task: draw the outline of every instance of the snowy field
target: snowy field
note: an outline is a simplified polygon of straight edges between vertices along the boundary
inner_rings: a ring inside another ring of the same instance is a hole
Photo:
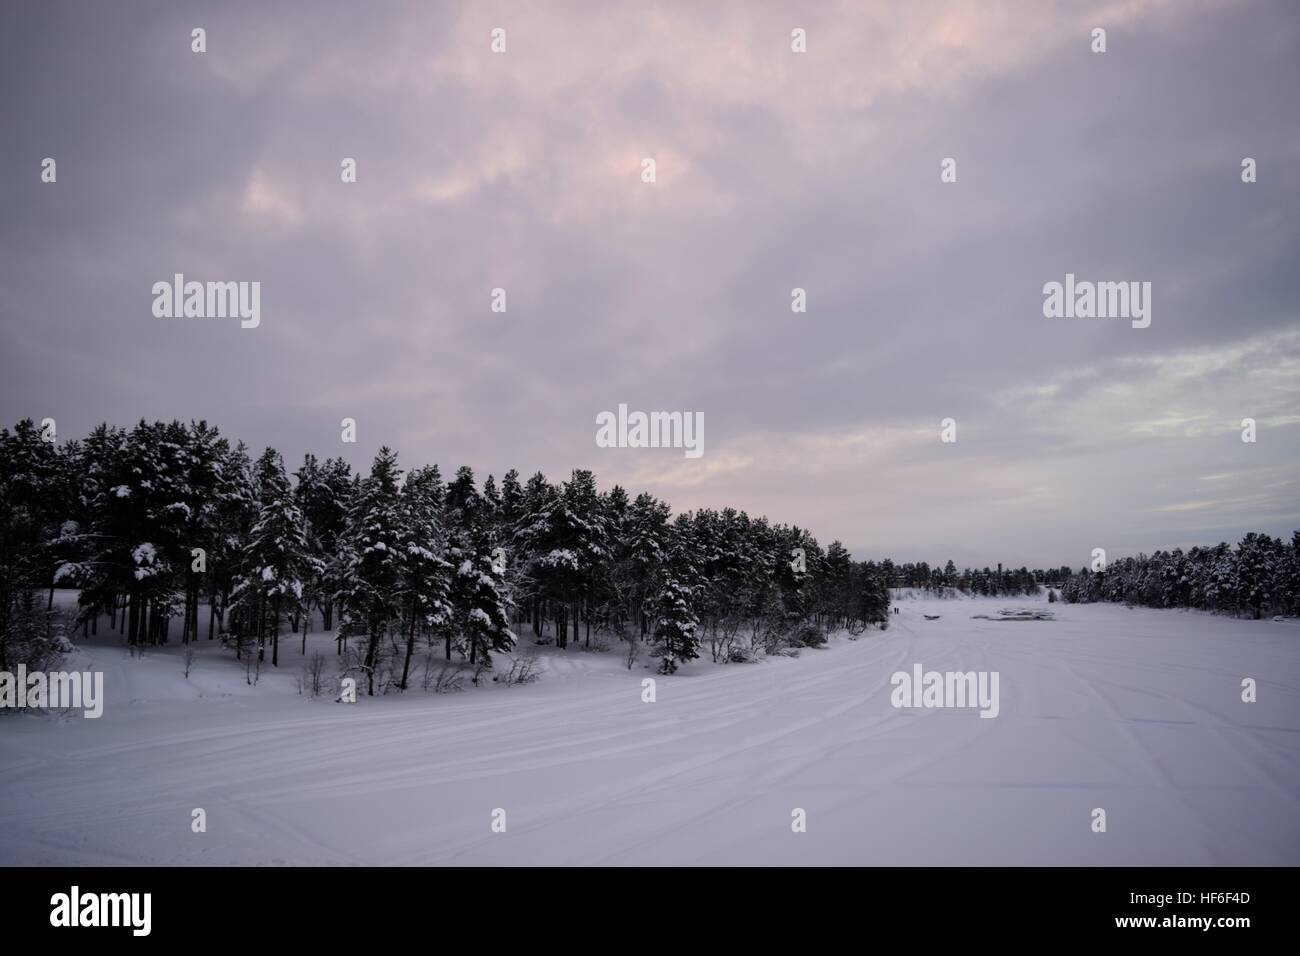
[[[945,864],[1300,865],[1300,625],[1103,605],[1050,605],[1058,620],[1005,622],[971,618],[1028,603],[1014,600],[901,600],[889,631],[833,639],[829,648],[745,666],[695,662],[673,677],[658,677],[656,703],[640,699],[645,659],[629,673],[618,654],[544,649],[545,674],[538,684],[437,695],[416,691],[346,705],[296,694],[301,658],[294,638],[281,644],[282,668],[250,688],[231,654],[206,641],[187,681],[178,644],[132,659],[101,636],[69,659],[64,668],[105,670],[104,717],[8,715],[0,722],[0,864]],[[898,710],[890,705],[890,675],[919,663],[927,670],[988,670],[1000,673],[1000,716],[982,720],[976,710]],[[1241,702],[1242,677],[1258,680],[1258,703]],[[207,811],[207,833],[189,830],[194,807]],[[1106,809],[1107,833],[1090,831],[1094,807]],[[807,812],[807,833],[791,832],[792,808]],[[506,833],[491,832],[493,809],[506,809]]]

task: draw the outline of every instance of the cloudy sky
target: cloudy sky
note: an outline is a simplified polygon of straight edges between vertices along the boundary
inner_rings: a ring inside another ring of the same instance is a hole
[[[1294,2],[926,2],[906,3],[5,3],[0,17],[0,420],[55,417],[61,437],[78,437],[98,421],[204,417],[255,448],[274,444],[292,465],[308,450],[365,464],[382,443],[398,449],[403,463],[566,476],[576,466],[687,508],[730,505],[840,539],[859,556],[1081,567],[1099,545],[1114,555],[1300,528],[1300,9]],[[261,281],[261,324],[153,317],[151,286],[179,271],[194,280]],[[702,411],[706,453],[596,447],[596,415],[624,403],[635,409]],[[1152,323],[1043,317],[1043,283],[1078,278],[1152,282]],[[358,420],[358,443],[340,443],[342,417]],[[57,159],[57,183],[40,182],[42,158]],[[1242,417],[1258,421],[1258,442],[1240,441]],[[342,158],[357,159],[358,182],[341,183]],[[807,289],[808,312],[791,313],[792,288]],[[1242,158],[1257,160],[1258,183],[1241,182]],[[957,160],[957,183],[939,181],[944,157]],[[207,53],[191,53],[192,28],[206,29]],[[1107,52],[1091,52],[1093,27],[1107,29]],[[945,417],[957,420],[957,442],[939,441]],[[790,51],[792,29],[806,30],[807,53]],[[489,310],[496,287],[507,290],[507,313]],[[506,30],[506,53],[491,52],[493,28]],[[657,182],[641,182],[644,157],[656,160]]]

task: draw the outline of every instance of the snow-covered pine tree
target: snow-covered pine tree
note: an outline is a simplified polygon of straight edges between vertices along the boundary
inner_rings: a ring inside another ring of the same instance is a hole
[[[442,525],[445,490],[438,468],[434,465],[409,472],[401,492],[402,549],[401,554],[402,588],[406,617],[406,646],[399,688],[407,690],[410,665],[417,637],[421,633],[431,633],[449,626],[452,612],[449,595],[450,566],[443,556],[446,545],[446,536]]]
[[[325,549],[313,513],[318,509],[320,500],[325,497],[325,487],[319,462],[315,455],[308,453],[298,471],[294,473],[295,478],[294,495],[303,516],[308,553],[316,562],[312,573],[303,583],[301,650],[304,655],[307,634],[310,628],[312,606],[320,603],[326,567],[330,556]]]
[[[491,651],[509,651],[517,640],[510,628],[503,580],[493,561],[493,541],[486,504],[475,487],[473,472],[468,466],[461,466],[448,488],[446,518],[449,535],[447,558],[452,567],[450,598],[453,626],[459,633],[472,663],[479,663],[488,670],[492,665]]]
[[[110,613],[110,626],[117,627],[118,604],[125,581],[121,568],[115,561],[122,556],[116,542],[104,536],[108,530],[106,510],[109,506],[108,494],[125,445],[125,432],[104,424],[94,428],[83,443],[83,473],[79,507],[82,517],[83,540],[78,555],[79,610],[82,615],[97,614],[102,608]]]
[[[570,545],[577,559],[577,572],[578,578],[573,613],[575,640],[580,619],[585,622],[584,645],[589,647],[595,604],[595,598],[607,569],[609,557],[609,535],[608,524],[601,499],[596,487],[594,474],[585,468],[572,471],[570,480],[565,483],[561,497],[568,516],[567,520],[574,534]]]
[[[692,521],[690,514],[680,514],[669,527],[665,542],[665,559],[657,577],[654,604],[654,636],[656,649],[661,658],[660,673],[671,674],[683,663],[697,658],[699,654],[699,620],[695,605],[701,575],[697,563],[699,559],[691,533]]]
[[[329,631],[334,627],[334,596],[342,585],[347,550],[343,543],[347,531],[350,512],[359,492],[361,476],[352,473],[350,465],[341,457],[327,459],[321,469],[322,496],[308,515],[309,524],[317,529],[326,563],[321,582],[322,629]]]
[[[310,623],[310,610],[313,603],[321,610],[322,629],[329,630],[333,627],[333,596],[338,588],[340,541],[346,530],[349,510],[355,489],[355,482],[349,464],[341,458],[332,458],[320,465],[315,456],[307,454],[301,469],[296,473],[297,481],[295,492],[306,523],[310,554],[317,559],[319,568],[305,584],[303,635],[304,646]]]
[[[122,599],[122,628],[131,646],[157,641],[165,635],[164,626],[180,590],[179,566],[187,516],[182,500],[185,494],[177,478],[183,467],[178,441],[174,429],[141,421],[128,433],[106,430],[87,442],[87,468],[95,477],[87,486],[94,488],[88,539],[88,556],[83,564],[81,607],[86,610]]]
[[[207,637],[212,638],[215,624],[225,633],[234,625],[228,614],[232,592],[243,571],[242,560],[249,535],[260,510],[247,449],[242,441],[234,447],[223,446],[212,515],[212,547],[207,556],[206,588],[210,606]]]
[[[891,602],[886,569],[869,560],[864,567],[863,586],[861,597],[861,617],[866,624],[877,624],[887,627]]]
[[[546,611],[553,615],[556,647],[567,648],[570,611],[576,605],[583,587],[582,567],[580,554],[582,535],[581,521],[573,511],[563,489],[553,489],[539,473],[530,480],[526,497],[529,510],[515,536],[525,564],[523,575],[535,609],[534,630],[540,630],[540,615]],[[577,624],[575,617],[574,630],[576,636]]]
[[[1283,613],[1292,614],[1300,614],[1300,530],[1293,532],[1292,539],[1283,560],[1279,562],[1279,572],[1280,578],[1278,590],[1281,596],[1279,603]]]
[[[1265,534],[1249,532],[1238,545],[1236,568],[1237,576],[1237,592],[1242,602],[1249,608],[1254,619],[1260,619],[1264,608],[1271,607],[1275,597],[1273,589],[1278,577],[1278,564],[1283,552],[1281,542]]]
[[[1237,591],[1238,578],[1236,566],[1236,555],[1227,544],[1222,542],[1205,556],[1208,563],[1205,597],[1209,610],[1237,610],[1239,603],[1239,595]]]
[[[535,637],[541,638],[546,618],[545,582],[539,575],[539,555],[544,543],[541,539],[546,531],[537,523],[546,503],[557,493],[542,473],[537,472],[528,481],[516,503],[517,515],[511,527],[510,541],[513,547],[515,598],[523,605],[522,612],[530,621]],[[503,507],[510,509],[511,495],[503,495]]]
[[[491,523],[495,523],[499,518],[499,513],[502,508],[502,499],[493,475],[489,474],[484,482],[481,496],[484,516]]]
[[[57,470],[54,447],[43,439],[34,422],[29,419],[19,422],[12,433],[0,428],[0,670],[10,671],[19,663],[44,662],[52,649],[47,640],[47,616],[40,611],[44,601],[38,601],[37,590],[47,586],[45,543],[51,525],[58,517],[49,512],[44,492]]]
[[[518,523],[525,513],[525,494],[519,480],[519,472],[513,468],[504,475],[501,487],[502,521],[503,526],[509,529],[508,537],[512,535]]]
[[[659,671],[664,674],[673,674],[680,664],[698,657],[698,633],[699,623],[692,609],[692,589],[683,582],[680,572],[670,563],[663,571],[655,604],[655,622],[654,637],[661,659]]]
[[[629,602],[628,613],[636,617],[643,640],[650,635],[653,624],[653,605],[657,577],[665,559],[665,548],[670,508],[652,495],[643,492],[637,495],[630,508],[627,524],[627,554],[629,585],[626,590]]]
[[[177,557],[183,514],[176,504],[183,493],[176,487],[177,467],[175,444],[166,424],[141,422],[129,434],[126,456],[132,520],[136,522],[131,551],[131,563],[134,582],[130,630],[136,635],[136,643],[157,644],[162,636],[164,621],[171,611],[175,594],[178,569],[172,563]]]
[[[816,587],[817,612],[829,630],[847,627],[853,612],[853,596],[850,585],[852,564],[851,556],[839,540],[834,540],[827,548],[821,563],[821,572]]]
[[[304,582],[319,572],[319,560],[310,553],[304,519],[278,453],[268,448],[258,462],[255,472],[260,502],[258,517],[249,534],[242,561],[243,575],[232,593],[234,606],[239,609],[246,629],[251,622],[260,660],[268,635],[271,645],[273,666],[278,666],[278,640],[281,622],[287,616],[303,610]]]
[[[380,643],[390,627],[400,619],[402,607],[402,562],[403,530],[398,483],[401,474],[395,453],[385,446],[377,454],[368,477],[362,480],[352,505],[344,545],[344,558],[337,601],[340,609],[340,639],[345,641],[352,636],[362,636],[367,641],[363,667],[367,677],[368,694],[373,696]]]
[[[215,427],[209,426],[205,420],[190,425],[186,439],[186,471],[184,483],[184,528],[178,557],[183,579],[184,603],[182,640],[185,644],[197,638],[199,627],[199,604],[205,588],[204,572],[196,571],[194,565],[194,549],[200,549],[206,557],[215,551],[215,536],[219,504],[218,491],[221,482],[223,462],[228,446]]]

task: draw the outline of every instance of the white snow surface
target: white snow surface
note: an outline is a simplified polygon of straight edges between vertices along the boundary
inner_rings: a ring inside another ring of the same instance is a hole
[[[283,637],[279,672],[266,665],[255,688],[229,653],[203,639],[188,681],[179,644],[150,651],[136,661],[103,634],[70,656],[63,668],[105,670],[105,716],[18,714],[0,720],[0,864],[797,864],[1300,865],[1300,625],[1107,605],[1052,605],[1056,621],[973,621],[970,615],[1042,603],[1033,599],[942,601],[905,600],[888,630],[753,664],[689,663],[672,677],[657,676],[657,702],[643,704],[641,684],[655,662],[645,657],[628,672],[616,647],[603,654],[542,648],[545,673],[538,684],[508,688],[495,684],[446,696],[413,691],[346,704],[298,696],[299,639]],[[890,675],[919,663],[927,670],[998,670],[1001,715],[981,720],[977,710],[896,710],[890,703]],[[1258,681],[1258,702],[1241,702],[1242,677]],[[330,635],[313,635],[308,644],[333,660]],[[191,833],[191,810],[206,810],[207,833]],[[791,832],[792,809],[807,811],[807,833]],[[1107,812],[1107,833],[1090,830],[1095,807]],[[490,830],[495,808],[507,810],[507,832]]]

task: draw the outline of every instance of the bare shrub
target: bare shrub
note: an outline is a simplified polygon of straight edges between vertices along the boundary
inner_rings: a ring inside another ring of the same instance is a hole
[[[759,644],[767,654],[778,654],[789,645],[789,634],[785,623],[779,620],[770,620],[764,622],[759,632]]]
[[[463,691],[463,676],[457,667],[444,661],[439,661],[432,652],[427,652],[422,659],[421,686],[423,690],[438,693],[449,693]]]
[[[310,697],[317,697],[321,695],[323,689],[326,658],[324,654],[318,651],[303,665],[303,686]]]
[[[359,689],[365,688],[369,670],[365,662],[365,649],[349,643],[344,647],[342,657],[343,671],[339,676],[340,680],[347,677],[355,679]]]
[[[541,678],[542,668],[535,652],[530,649],[515,657],[511,658],[511,666],[508,671],[492,679],[507,686],[530,684]]]
[[[256,686],[260,678],[261,662],[262,664],[261,641],[255,642],[249,641],[250,645],[256,644],[251,650],[247,651],[244,658],[246,674],[246,681],[249,686]]]
[[[759,660],[758,653],[754,649],[737,644],[735,644],[729,648],[727,661],[730,663],[750,663]]]
[[[642,644],[638,637],[635,633],[629,633],[624,638],[627,648],[624,659],[627,669],[631,670],[636,662],[640,657],[642,650]]]
[[[716,663],[720,662],[724,663],[732,661],[732,650],[735,645],[744,621],[740,615],[725,615],[713,620],[708,630],[708,634],[712,659]]]
[[[448,664],[444,663],[439,672],[433,687],[434,693],[463,692],[463,675],[455,668]]]
[[[828,640],[827,635],[823,629],[809,621],[796,627],[790,638],[790,646],[795,647],[805,647],[814,648],[826,646]]]

